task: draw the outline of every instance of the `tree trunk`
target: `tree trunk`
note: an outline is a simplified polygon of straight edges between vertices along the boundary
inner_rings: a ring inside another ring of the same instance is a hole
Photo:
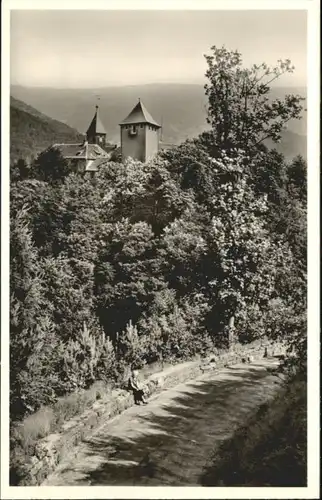
[[[231,316],[229,320],[228,340],[229,348],[231,348],[235,342],[235,336],[234,329],[235,331],[234,322],[234,316]]]

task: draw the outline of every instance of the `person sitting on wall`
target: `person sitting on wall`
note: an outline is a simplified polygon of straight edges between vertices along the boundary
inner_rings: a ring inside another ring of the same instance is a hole
[[[133,370],[130,377],[129,382],[129,386],[130,390],[132,390],[134,397],[135,404],[140,405],[140,403],[147,404],[147,401],[145,400],[144,389],[139,379],[139,375],[137,370]]]

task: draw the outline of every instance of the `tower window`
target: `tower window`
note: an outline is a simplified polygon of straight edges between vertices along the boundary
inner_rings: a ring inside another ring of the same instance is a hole
[[[129,135],[132,136],[136,135],[137,133],[137,127],[134,125],[133,124],[130,128]]]

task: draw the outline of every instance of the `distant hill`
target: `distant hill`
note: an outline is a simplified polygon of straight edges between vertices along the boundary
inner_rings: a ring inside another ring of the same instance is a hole
[[[281,142],[275,145],[272,140],[266,140],[265,143],[267,147],[276,149],[276,150],[284,155],[286,159],[291,160],[295,156],[299,154],[305,159],[307,159],[307,137],[303,135],[298,134],[289,130],[284,130],[283,135]]]
[[[51,118],[40,112],[26,103],[11,97],[10,102],[10,158],[11,164],[21,158],[25,159],[29,161],[40,152],[56,142],[79,142],[83,140],[83,136],[76,130],[65,124]]]
[[[150,84],[142,85],[102,88],[98,89],[74,89],[30,88],[12,85],[11,94],[15,97],[33,106],[49,116],[71,126],[83,133],[86,131],[94,113],[97,95],[100,95],[100,115],[107,132],[107,137],[110,142],[119,142],[119,122],[125,118],[140,97],[156,121],[163,125],[162,138],[164,142],[177,144],[188,138],[195,137],[207,128],[206,117],[206,108],[207,102],[202,84]],[[289,129],[277,149],[281,150],[285,147],[285,154],[293,156],[299,153],[306,157],[306,112],[300,121],[293,120],[289,125]],[[287,93],[298,93],[306,97],[306,89],[274,87],[271,92],[274,97],[281,97]],[[294,147],[294,152],[289,150]],[[291,134],[297,134],[293,138]]]

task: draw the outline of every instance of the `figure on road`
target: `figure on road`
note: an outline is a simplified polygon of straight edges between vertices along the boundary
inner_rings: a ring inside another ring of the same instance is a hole
[[[135,404],[139,405],[142,401],[143,404],[147,404],[147,402],[145,398],[144,389],[139,379],[139,375],[137,370],[133,370],[130,377],[129,382],[129,386],[130,388],[133,392]]]

